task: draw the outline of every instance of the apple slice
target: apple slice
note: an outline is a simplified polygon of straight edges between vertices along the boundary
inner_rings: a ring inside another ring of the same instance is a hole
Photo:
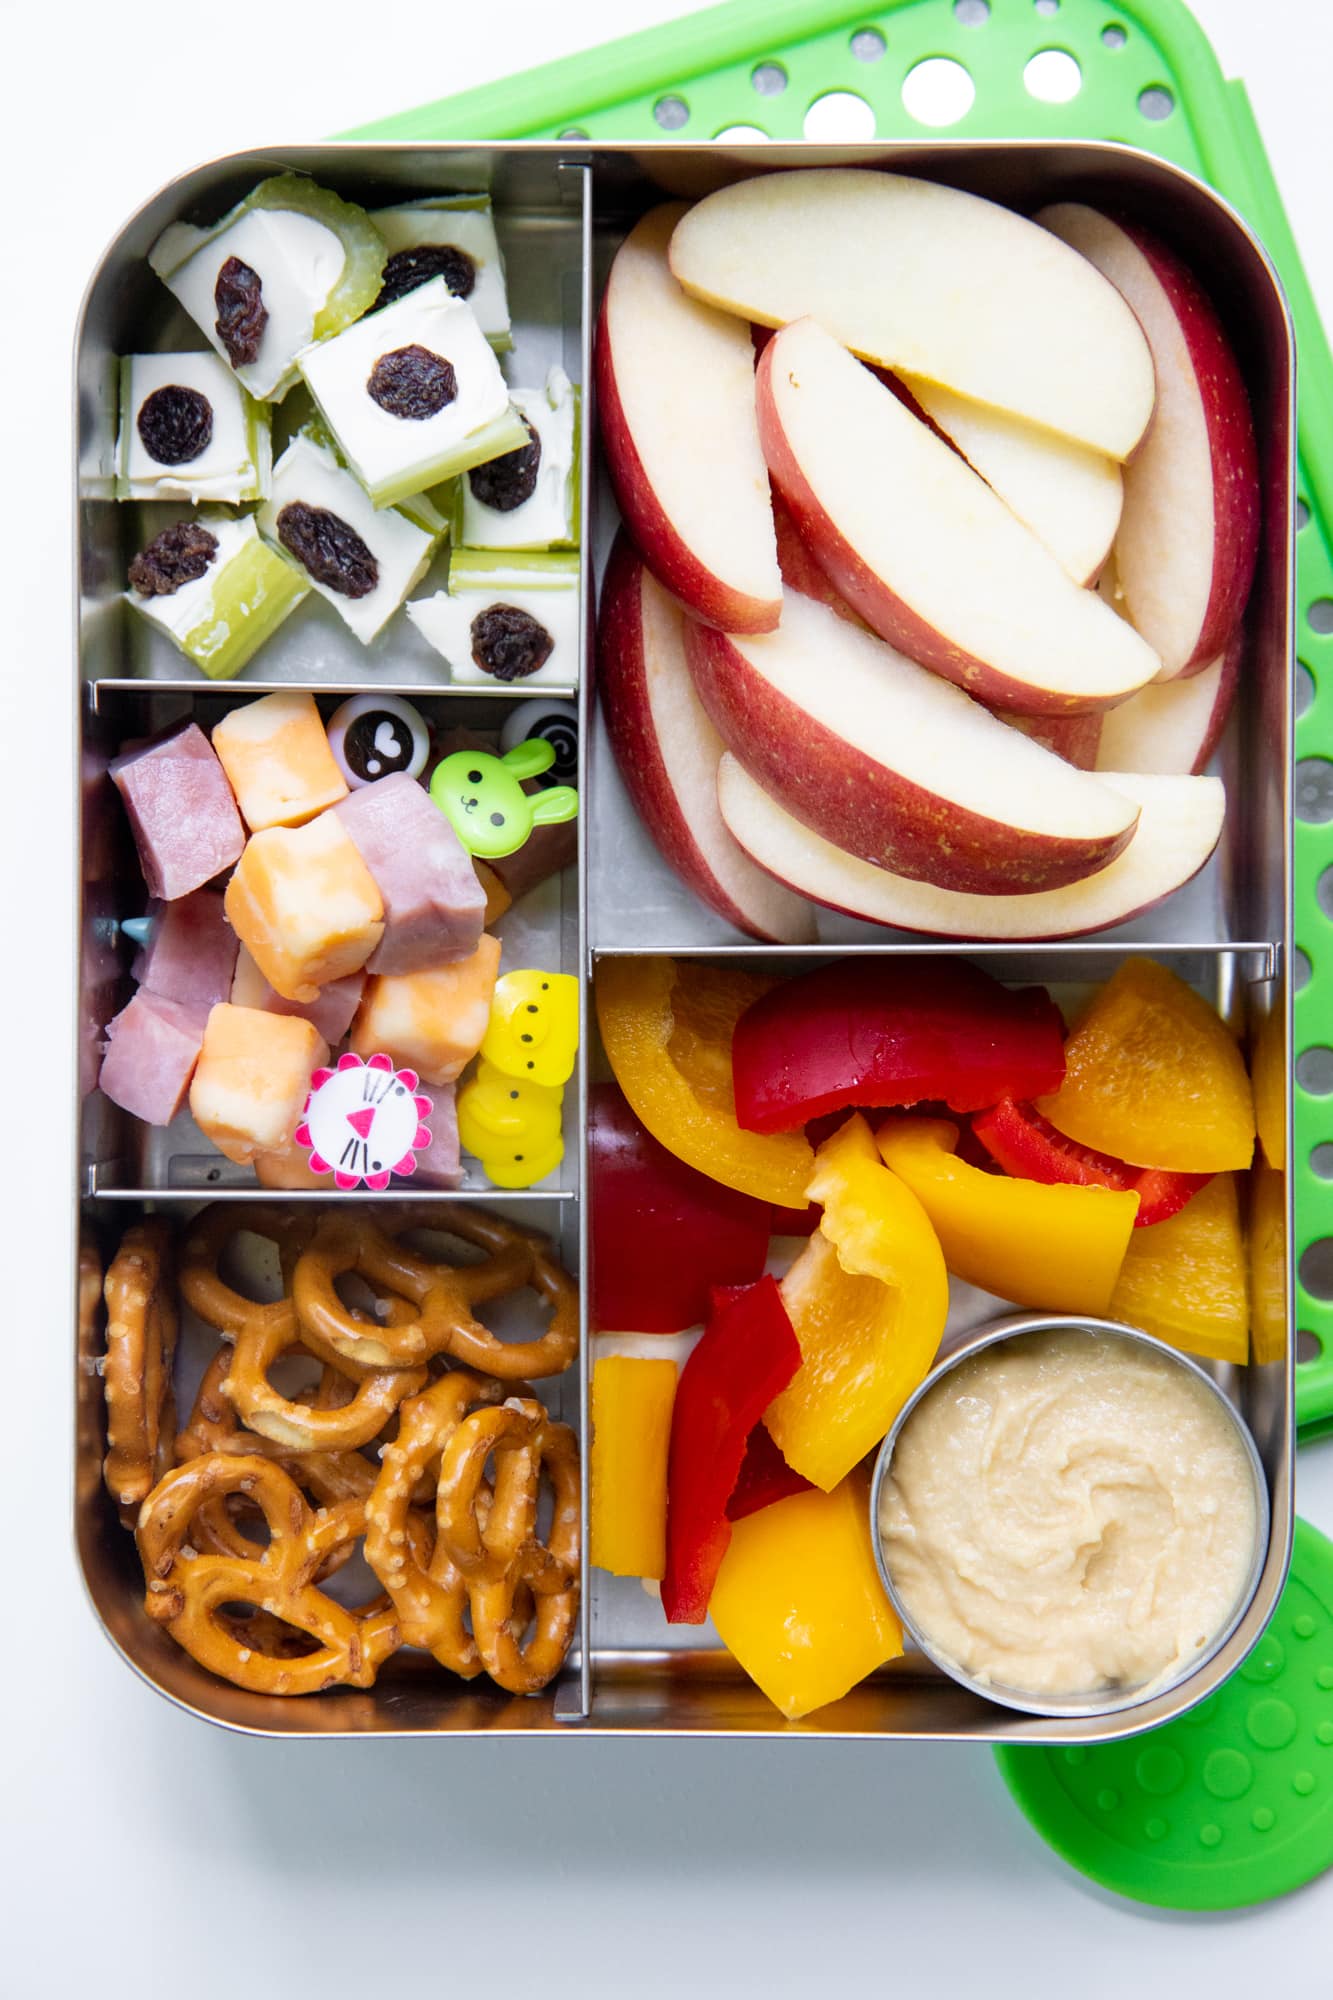
[[[1114,549],[1129,619],[1161,656],[1163,681],[1203,670],[1224,650],[1243,613],[1255,570],[1261,505],[1257,452],[1249,400],[1239,368],[1217,313],[1190,269],[1151,231],[1071,202],[1043,209],[1036,220],[1085,257],[1119,289],[1144,327],[1156,369],[1157,409],[1141,451],[1125,471],[1124,507]]]
[[[923,380],[909,378],[905,385],[921,411],[1059,561],[1076,583],[1083,585],[1095,580],[1108,556],[1121,518],[1123,483],[1120,464],[1106,455]]]
[[[1133,451],[1149,422],[1155,400],[1152,363],[1142,331],[1116,290],[1072,253],[1054,254],[1048,234],[1010,210],[956,189],[886,172],[825,168],[760,175],[711,194],[682,216],[670,243],[671,269],[688,292],[714,306],[775,327],[811,314],[857,355],[1005,410],[1122,460]]]
[[[1196,774],[1204,770],[1222,735],[1235,697],[1243,649],[1243,630],[1234,635],[1226,652],[1198,673],[1166,683],[1154,683],[1099,719],[1100,735],[1094,769],[1163,774]]]
[[[751,936],[776,943],[805,943],[816,937],[811,905],[786,890],[752,863],[722,824],[717,804],[716,771],[724,747],[700,705],[685,661],[683,612],[648,571],[622,529],[613,547],[603,581],[598,629],[598,688],[611,746],[628,792],[664,859],[687,886],[725,920]]]
[[[756,863],[796,892],[830,908],[873,923],[934,936],[966,940],[1044,940],[1095,932],[1116,926],[1146,911],[1181,887],[1206,863],[1220,836],[1225,807],[1224,789],[1218,778],[1115,774],[1114,785],[1141,808],[1137,830],[1126,851],[1098,874],[1062,888],[1026,896],[963,895],[896,875],[855,858],[809,831],[751,779],[735,756],[725,755],[717,773],[722,820]]]
[[[1071,714],[1111,706],[1154,678],[1161,664],[1149,646],[1094,593],[1078,588],[1058,562],[967,463],[918,419],[816,321],[806,318],[783,328],[766,346],[755,376],[760,435],[771,473],[811,551],[853,609],[903,652],[987,702],[1032,713]]]
[[[755,419],[752,350],[748,327],[689,298],[670,275],[666,247],[683,207],[670,203],[653,210],[635,226],[616,254],[603,299],[596,334],[594,371],[602,438],[609,471],[623,517],[657,578],[700,618],[739,631],[767,631],[778,624],[781,594],[768,482]]]
[[[804,824],[867,862],[955,891],[1015,895],[1068,883],[1100,870],[1130,842],[1138,807],[995,716],[962,692],[817,601],[788,590],[776,634],[728,635],[687,621],[686,657],[707,716],[747,771]]]

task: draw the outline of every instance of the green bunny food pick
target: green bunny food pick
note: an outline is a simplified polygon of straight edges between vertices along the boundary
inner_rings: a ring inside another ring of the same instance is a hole
[[[485,859],[503,858],[521,848],[537,826],[562,823],[576,817],[579,793],[571,786],[554,786],[530,795],[523,791],[522,782],[547,770],[556,758],[553,744],[533,737],[513,747],[501,757],[466,749],[443,759],[430,777],[430,798],[450,822],[466,850]]]

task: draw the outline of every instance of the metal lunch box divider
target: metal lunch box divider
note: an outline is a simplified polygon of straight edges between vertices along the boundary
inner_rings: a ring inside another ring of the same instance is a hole
[[[585,444],[596,438],[588,362],[595,301],[615,244],[648,205],[760,165],[873,162],[950,181],[1028,210],[1060,194],[1115,202],[1175,240],[1206,276],[1235,343],[1255,408],[1267,500],[1242,709],[1223,749],[1229,804],[1222,849],[1195,884],[1110,937],[1050,945],[962,947],[1002,979],[1048,982],[1066,995],[1109,973],[1127,950],[1151,950],[1199,988],[1249,1037],[1274,1012],[1289,1052],[1293,356],[1290,324],[1271,266],[1241,220],[1203,184],[1146,154],[1111,144],[941,141],[859,148],[515,145],[328,144],[229,157],[182,175],[126,223],[91,279],[76,340],[79,755],[192,714],[206,727],[228,708],[278,685],[302,684],[335,700],[362,687],[407,693],[429,718],[497,727],[518,696],[439,686],[434,662],[400,621],[369,657],[330,619],[297,615],[236,683],[208,684],[135,631],[118,601],[130,553],[164,510],[114,503],[107,480],[115,430],[114,355],[186,338],[186,324],[144,262],[161,227],[182,214],[218,215],[262,176],[290,168],[373,204],[447,188],[491,187],[506,258],[519,354],[530,373],[557,359],[583,388]],[[585,1568],[581,1634],[562,1677],[541,1696],[513,1699],[483,1683],[456,1683],[425,1656],[399,1654],[368,1693],[345,1690],[291,1700],[246,1694],[201,1671],[144,1614],[138,1560],[101,1484],[103,1429],[95,1354],[76,1354],[75,1527],[80,1565],[97,1617],[126,1662],[170,1700],[224,1726],[259,1734],[348,1736],[577,1728],[575,1732],[1090,1742],[1159,1722],[1205,1696],[1242,1658],[1264,1625],[1285,1577],[1292,1523],[1291,1273],[1287,1250],[1287,1360],[1244,1370],[1209,1367],[1248,1421],[1264,1467],[1272,1523],[1267,1555],[1249,1612],[1213,1660],[1185,1683],[1125,1718],[1038,1718],[1005,1711],[958,1686],[913,1652],[807,1722],[786,1726],[705,1629],[669,1627],[638,1583]],[[957,950],[829,917],[817,946],[777,951],[741,941],[673,881],[629,808],[593,710],[590,654],[580,678],[583,804],[577,889],[552,893],[536,922],[584,988],[584,1047],[557,1188],[502,1198],[471,1184],[460,1195],[549,1230],[572,1270],[586,1265],[582,1142],[588,1067],[598,1060],[586,988],[600,954],[664,950],[793,969],[844,952]],[[80,1109],[78,1192],[83,1228],[107,1246],[146,1207],[181,1216],[218,1191],[246,1200],[263,1192],[188,1135],[137,1132],[94,1092]],[[80,939],[90,949],[110,919],[136,911],[143,892],[124,842],[95,809],[86,792],[79,889]],[[590,629],[594,580],[614,527],[614,508],[590,447],[584,451],[584,626]],[[585,1431],[592,1342],[586,1328],[578,1381],[562,1379],[554,1407]],[[947,1343],[995,1313],[997,1303],[958,1285]],[[80,1015],[99,1004],[85,976]]]

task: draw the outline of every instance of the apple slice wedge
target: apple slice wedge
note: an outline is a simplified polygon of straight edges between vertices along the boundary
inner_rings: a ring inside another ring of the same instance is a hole
[[[1097,596],[1077,586],[1054,557],[973,469],[813,319],[785,326],[765,347],[755,376],[760,436],[774,481],[812,553],[854,610],[901,651],[984,701],[1030,713],[1064,715],[1112,706],[1155,677],[1161,664],[1151,648]]]
[[[594,377],[605,457],[622,515],[657,578],[698,617],[736,631],[764,631],[778,624],[781,593],[767,473],[758,439],[753,392],[753,352],[748,327],[687,297],[669,271],[666,248],[683,206],[669,203],[651,211],[631,231],[616,254],[601,305],[595,340]]]
[[[751,862],[722,824],[717,802],[716,771],[724,747],[700,705],[685,659],[683,612],[650,574],[622,528],[613,546],[602,585],[597,644],[598,690],[612,750],[628,792],[656,846],[681,880],[722,918],[750,936],[775,943],[806,943],[815,938],[814,914],[809,903],[785,889]]]
[[[1236,693],[1244,648],[1243,629],[1234,635],[1226,652],[1198,673],[1169,682],[1150,685],[1102,717],[1094,769],[1155,774],[1196,774],[1204,770],[1223,733]]]
[[[1096,579],[1111,550],[1121,515],[1123,495],[1122,469],[1115,459],[1004,412],[977,403],[935,384],[908,377],[905,385],[922,412],[1056,558],[1075,582],[1083,586]]]
[[[954,891],[1014,895],[1055,887],[1097,872],[1128,844],[1138,817],[1136,805],[987,711],[979,703],[816,600],[788,590],[777,633],[731,636],[687,621],[686,657],[705,711],[725,743],[752,776],[801,822],[866,861]]]
[[[1115,774],[1114,784],[1141,807],[1136,835],[1123,853],[1098,874],[1066,887],[1024,897],[957,894],[899,876],[865,863],[810,832],[750,778],[736,758],[726,755],[717,772],[722,819],[755,863],[808,899],[860,919],[897,929],[959,940],[1045,940],[1097,932],[1121,924],[1153,907],[1186,883],[1207,862],[1220,836],[1225,807],[1224,786],[1215,778]]]
[[[711,305],[773,327],[813,314],[846,347],[865,358],[1010,412],[1123,461],[1133,451],[1148,424],[1155,400],[1152,361],[1139,324],[1114,288],[1072,253],[1054,254],[1049,234],[1010,210],[960,190],[891,173],[819,168],[752,177],[708,196],[683,215],[670,242],[671,269],[688,292]]]
[[[1163,681],[1203,670],[1224,650],[1244,611],[1256,564],[1261,502],[1257,452],[1249,400],[1240,370],[1216,311],[1191,270],[1150,230],[1071,202],[1042,210],[1037,221],[1081,254],[1120,290],[1142,324],[1152,352],[1157,382],[1157,409],[1141,450],[1125,470],[1125,498],[1114,552],[1129,619],[1161,657]]]

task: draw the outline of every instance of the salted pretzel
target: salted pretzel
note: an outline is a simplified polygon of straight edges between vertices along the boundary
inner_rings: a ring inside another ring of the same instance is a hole
[[[398,1437],[384,1449],[380,1473],[366,1508],[365,1558],[397,1608],[404,1643],[428,1649],[441,1664],[467,1679],[482,1671],[483,1661],[466,1624],[468,1598],[466,1586],[437,1527],[433,1554],[424,1562],[409,1533],[412,1493],[419,1480],[429,1472],[471,1408],[499,1403],[505,1392],[503,1383],[457,1369],[401,1406]]]
[[[231,1241],[246,1232],[271,1243],[277,1251],[286,1294],[290,1287],[290,1271],[301,1248],[315,1231],[315,1218],[300,1208],[286,1209],[267,1203],[221,1202],[205,1207],[187,1225],[179,1255],[179,1287],[182,1299],[202,1320],[229,1337],[252,1325],[258,1311],[276,1317],[291,1311],[286,1296],[266,1307],[236,1291],[221,1277],[221,1265]]]
[[[511,1382],[560,1374],[575,1356],[578,1338],[577,1289],[542,1241],[497,1218],[459,1204],[436,1210],[430,1226],[482,1248],[488,1253],[478,1264],[448,1265],[415,1254],[365,1217],[327,1216],[297,1259],[292,1280],[293,1305],[306,1335],[342,1358],[402,1368],[443,1353],[462,1366]],[[552,1309],[552,1318],[541,1337],[521,1344],[501,1341],[474,1317],[470,1308],[529,1285]],[[338,1296],[337,1280],[353,1272],[415,1308],[396,1322],[368,1327]]]
[[[129,1228],[107,1272],[103,1288],[107,1312],[106,1345],[103,1380],[107,1417],[108,1448],[104,1461],[104,1478],[126,1524],[132,1525],[141,1503],[170,1463],[176,1422],[172,1370],[177,1333],[177,1316],[171,1266],[171,1236],[165,1221],[155,1217]]]
[[[147,1585],[145,1608],[199,1664],[246,1690],[273,1695],[311,1694],[336,1685],[371,1687],[380,1666],[399,1644],[399,1623],[393,1607],[383,1596],[360,1610],[347,1610],[318,1588],[314,1578],[343,1545],[358,1540],[365,1527],[365,1506],[354,1501],[312,1511],[294,1482],[276,1463],[258,1456],[214,1452],[170,1470],[150,1494],[140,1516],[137,1539]],[[189,1539],[200,1508],[231,1494],[243,1494],[263,1512],[269,1531],[268,1545],[244,1558],[198,1553]],[[313,1639],[314,1650],[296,1657],[260,1651],[238,1637],[233,1606],[252,1606]]]
[[[270,1381],[270,1371],[281,1356],[301,1347],[312,1347],[292,1311],[284,1318],[261,1306],[249,1324],[236,1333],[223,1389],[234,1410],[249,1429],[292,1453],[355,1451],[375,1438],[405,1398],[422,1389],[427,1379],[426,1367],[372,1369],[355,1382],[349,1400],[335,1407],[316,1407],[285,1396]],[[390,1303],[394,1312],[408,1313],[411,1309],[397,1301]],[[319,1346],[310,1349],[321,1359]]]
[[[552,1421],[539,1401],[513,1397],[500,1407],[475,1411],[458,1424],[442,1453],[436,1504],[437,1562],[443,1552],[460,1572],[467,1587],[475,1645],[491,1678],[511,1693],[534,1693],[549,1683],[564,1661],[573,1632],[579,1604],[580,1492],[577,1443],[570,1427]],[[543,1472],[553,1488],[553,1515],[547,1544],[538,1533],[538,1510]],[[493,1491],[484,1486],[488,1461],[494,1466]]]

